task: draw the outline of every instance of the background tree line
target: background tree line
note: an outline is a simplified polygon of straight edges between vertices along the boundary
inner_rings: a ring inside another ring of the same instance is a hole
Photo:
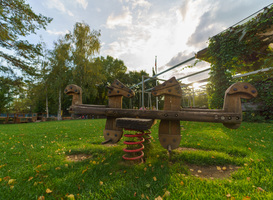
[[[21,39],[30,34],[35,34],[38,29],[44,29],[53,20],[40,14],[35,14],[24,0],[0,1],[0,23],[1,27],[0,32],[0,56],[1,60],[0,71],[0,113],[7,112],[45,113],[58,114],[59,119],[62,111],[67,115],[67,109],[71,103],[71,97],[63,95],[63,91],[66,86],[71,83],[79,85],[83,90],[83,102],[91,104],[107,104],[107,95],[106,86],[110,84],[117,79],[129,86],[131,86],[141,81],[142,75],[149,76],[145,71],[128,71],[122,60],[116,59],[110,56],[102,57],[97,56],[100,49],[100,31],[92,30],[88,24],[84,23],[76,23],[72,31],[56,41],[52,50],[48,50],[44,42],[35,45],[26,40]],[[132,106],[139,106],[138,97],[135,98]],[[125,101],[125,107],[128,107],[130,101]],[[153,82],[149,82],[147,87],[152,87]]]

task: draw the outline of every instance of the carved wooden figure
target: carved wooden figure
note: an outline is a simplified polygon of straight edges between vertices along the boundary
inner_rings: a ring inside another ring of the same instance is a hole
[[[155,97],[156,96],[164,95],[164,110],[175,111],[180,110],[182,91],[179,83],[174,77],[160,85],[157,86],[152,89],[152,93]],[[160,121],[159,128],[159,140],[162,146],[170,151],[173,149],[178,148],[181,140],[180,129],[180,120],[173,120],[163,119]],[[167,112],[166,115],[168,115]]]
[[[240,113],[242,113],[241,103],[241,99],[248,99],[255,98],[257,95],[257,90],[252,85],[248,83],[239,82],[232,85],[226,90],[224,100],[223,110],[227,112]],[[241,124],[236,124],[224,123],[222,124],[228,128],[230,128],[234,129],[239,127],[240,125]]]
[[[116,80],[108,87],[108,99],[109,97],[108,104],[109,108],[122,108],[122,99],[123,97],[132,98],[135,94],[132,90],[128,88],[118,80]],[[116,126],[116,117],[110,116],[108,116],[106,122],[105,129],[103,132],[104,137],[105,141],[102,143],[117,143],[121,138],[123,134],[123,129]]]
[[[70,85],[69,85],[65,88],[64,93],[68,95],[72,95],[73,96],[72,101],[72,106],[74,105],[78,105],[82,104],[82,90],[79,86],[72,84]]]

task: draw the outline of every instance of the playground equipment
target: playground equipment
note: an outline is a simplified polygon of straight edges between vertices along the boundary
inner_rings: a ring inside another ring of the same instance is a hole
[[[8,113],[7,114],[1,113],[0,115],[0,119],[4,119],[4,123],[22,123],[33,122],[37,121],[37,113],[28,114],[22,113],[17,113],[13,114],[12,112],[12,114]]]
[[[10,122],[15,123],[15,114],[11,113],[13,114],[9,113],[1,113],[0,115],[0,119],[2,119],[4,124],[9,123]]]
[[[107,116],[106,124],[103,133],[105,141],[102,143],[117,143],[121,138],[123,134],[123,128],[137,130],[148,130],[152,125],[148,126],[151,120],[146,122],[142,119],[157,119],[161,120],[159,126],[159,141],[162,146],[169,151],[178,148],[181,140],[180,129],[180,121],[212,122],[217,123],[223,123],[224,126],[231,129],[238,129],[242,121],[242,116],[241,99],[250,99],[257,96],[257,91],[251,84],[238,82],[230,86],[225,93],[223,109],[184,109],[180,107],[181,103],[182,91],[179,82],[174,77],[157,86],[152,89],[152,95],[157,96],[164,95],[164,110],[144,110],[122,109],[122,97],[132,98],[134,96],[134,92],[116,79],[108,89],[109,102],[108,106],[100,106],[96,105],[82,104],[82,90],[77,85],[70,85],[65,88],[65,93],[73,96],[71,108],[69,108],[70,112],[76,115],[88,114],[101,115]],[[141,124],[145,129],[141,128]]]
[[[15,116],[15,123],[24,123],[33,122],[37,121],[37,113],[30,114],[20,113],[16,113]]]

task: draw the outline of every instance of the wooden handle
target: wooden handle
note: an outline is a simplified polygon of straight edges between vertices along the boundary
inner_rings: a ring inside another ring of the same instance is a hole
[[[122,83],[118,80],[116,80],[111,84],[112,85],[107,87],[108,89],[108,97],[117,96],[123,96],[129,98],[131,98],[135,96],[135,95],[134,91],[127,87]]]
[[[226,94],[230,95],[235,94],[240,94],[241,96],[240,98],[250,99],[256,97],[258,93],[255,87],[250,84],[251,83],[238,82],[232,85],[226,90]]]
[[[242,113],[241,100],[242,99],[250,99],[256,97],[258,94],[256,88],[249,83],[237,82],[229,87],[226,91],[225,94],[223,109],[225,112],[238,113]],[[235,129],[239,128],[240,124],[241,123],[223,123],[224,126],[231,129]],[[242,116],[239,120],[241,122],[242,120]]]
[[[182,95],[182,91],[180,85],[180,83],[174,78],[176,77],[172,77],[172,78],[157,86],[152,89],[152,92],[153,96],[168,95],[176,96],[181,97]]]
[[[240,113],[242,112],[241,105],[241,99],[250,99],[256,97],[258,94],[256,88],[249,83],[237,82],[229,87],[226,91],[225,94],[224,103],[223,107],[224,111],[231,112]]]

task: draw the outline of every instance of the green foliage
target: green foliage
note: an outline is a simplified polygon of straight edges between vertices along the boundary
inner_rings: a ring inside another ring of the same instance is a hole
[[[85,23],[81,23],[77,22],[75,25],[72,33],[66,35],[67,39],[70,44],[71,50],[71,60],[73,64],[72,67],[73,83],[78,85],[85,91],[83,95],[83,101],[87,102],[94,101],[94,97],[96,96],[97,92],[96,84],[102,83],[103,76],[100,72],[102,66],[95,66],[92,64],[95,53],[99,52],[100,47],[100,43],[99,39],[100,35],[100,32],[95,30],[91,31],[89,25]]]
[[[273,39],[267,35],[262,33],[271,30],[271,26],[273,22],[273,7],[267,8],[261,13],[246,23],[229,29],[209,39],[209,43],[208,52],[205,59],[211,63],[210,82],[208,86],[209,104],[211,108],[222,108],[223,102],[224,92],[232,82],[231,79],[235,73],[243,73],[271,66],[272,62],[272,53],[268,48]]]
[[[31,34],[36,34],[36,31],[40,29],[45,29],[48,23],[50,23],[52,19],[39,14],[35,14],[25,0],[8,0],[4,1],[0,0],[0,5],[0,74],[0,113],[5,112],[12,111],[12,101],[16,95],[23,91],[22,87],[24,86],[23,81],[15,71],[21,71],[23,75],[31,75],[29,76],[37,75],[37,56],[41,55],[42,48],[41,44],[32,44],[23,38]]]
[[[1,46],[0,55],[2,59],[0,66],[0,72],[6,74],[10,74],[14,75],[14,69],[18,69],[28,74],[33,75],[35,74],[35,67],[31,66],[33,62],[37,55],[41,54],[41,47],[42,46],[38,45],[31,44],[26,40],[21,39],[31,34],[35,34],[37,30],[41,29],[45,29],[48,23],[50,23],[52,19],[44,16],[40,14],[38,15],[34,13],[29,5],[25,3],[25,0],[10,0],[6,1],[0,1],[0,48]]]
[[[107,96],[108,89],[106,87],[113,83],[116,79],[120,80],[122,82],[127,84],[128,83],[123,80],[127,78],[125,74],[127,70],[127,68],[122,60],[116,59],[110,56],[105,57],[107,58],[101,57],[99,57],[95,58],[93,64],[92,62],[92,67],[95,69],[99,70],[100,77],[100,82],[96,86],[98,92],[97,93],[95,101],[90,103],[95,103],[101,105],[106,105],[108,97]]]
[[[139,71],[141,72],[133,71],[129,71],[126,75],[127,78],[123,80],[126,85],[130,87],[142,81],[142,76],[143,76],[147,77],[145,78],[146,80],[148,76],[149,78],[149,74],[143,70]],[[134,88],[135,93],[135,97],[133,98],[131,103],[132,107],[140,108],[142,106],[141,103],[142,85],[138,85],[138,86]],[[144,84],[144,90],[149,89],[155,86],[156,85],[155,81],[149,81],[145,83]],[[147,93],[144,96],[144,100],[146,108],[147,106],[147,102],[149,101],[149,97]],[[155,106],[155,97],[151,96],[151,100],[154,105],[152,106]],[[129,99],[124,99],[127,106],[128,104],[129,106]],[[160,101],[159,102],[160,104]]]
[[[23,90],[22,87],[24,85],[21,78],[13,79],[6,77],[0,77],[0,113],[12,111],[10,109],[10,105],[13,99],[14,99],[14,95],[18,95],[22,93]]]
[[[272,104],[273,96],[273,70],[272,70],[265,73],[259,73],[254,76],[243,77],[240,81],[249,82],[254,85],[258,92],[258,96],[250,101],[257,105],[258,105],[258,107],[259,111],[254,111],[245,113],[244,119],[250,121],[259,121],[257,122],[266,121],[272,121],[273,119],[273,102]]]
[[[205,92],[201,90],[199,91],[200,90],[195,90],[195,107],[200,107],[207,108],[208,106],[208,98],[206,93],[203,93]]]

